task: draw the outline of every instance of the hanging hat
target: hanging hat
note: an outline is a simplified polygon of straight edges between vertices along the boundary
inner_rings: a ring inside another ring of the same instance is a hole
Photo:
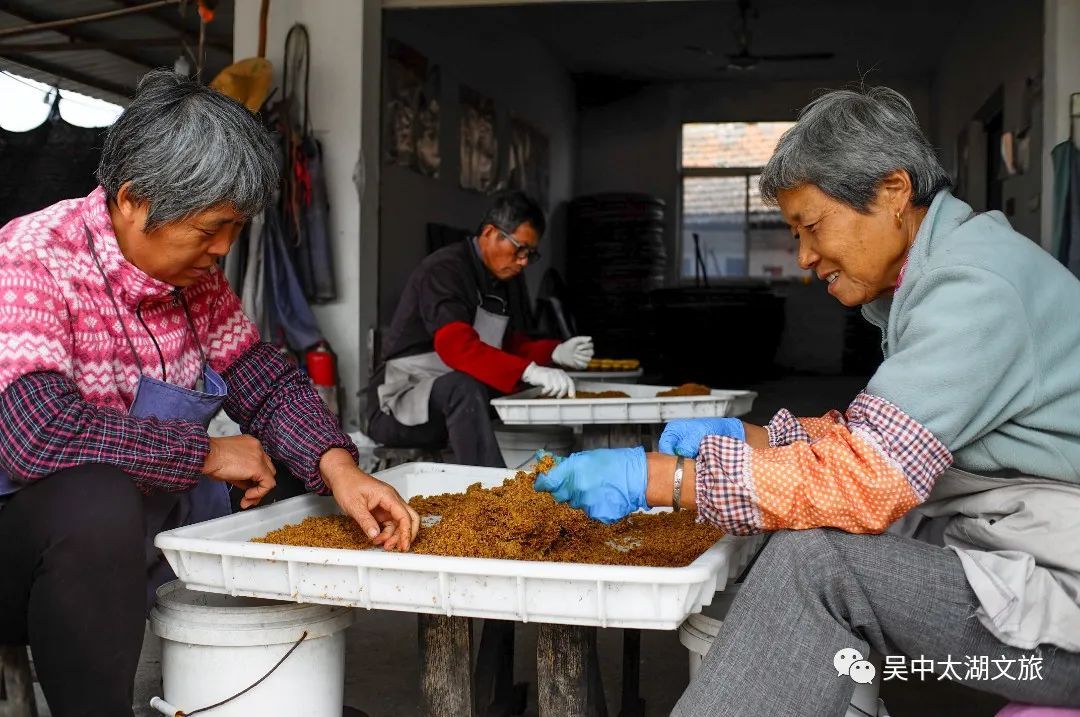
[[[264,58],[254,57],[239,61],[225,68],[209,83],[212,88],[238,100],[253,112],[258,112],[269,93],[273,73],[271,63]]]

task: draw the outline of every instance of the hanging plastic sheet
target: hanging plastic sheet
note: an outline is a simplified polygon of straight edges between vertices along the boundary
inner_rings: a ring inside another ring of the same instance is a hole
[[[59,93],[56,91],[48,119],[39,126],[26,132],[10,132],[0,128],[0,165],[5,169],[0,174],[0,226],[15,218],[38,210],[61,200],[87,195],[97,185],[94,175],[99,160],[105,130],[101,128],[84,128],[73,125],[62,119],[59,112]]]

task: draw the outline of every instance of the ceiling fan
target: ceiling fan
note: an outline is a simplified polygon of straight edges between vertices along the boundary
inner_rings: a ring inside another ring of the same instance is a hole
[[[738,50],[734,53],[718,53],[708,48],[694,45],[686,45],[684,49],[711,57],[726,57],[726,62],[720,69],[739,71],[752,70],[761,62],[802,61],[825,60],[831,59],[836,55],[831,52],[776,54],[757,54],[750,51],[751,32],[749,20],[758,18],[758,11],[752,7],[751,0],[738,0],[739,21],[734,33]]]

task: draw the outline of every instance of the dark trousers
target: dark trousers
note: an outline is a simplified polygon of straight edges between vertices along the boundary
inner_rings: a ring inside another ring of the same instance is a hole
[[[506,468],[496,440],[492,423],[490,401],[494,392],[484,384],[465,373],[455,371],[435,379],[429,402],[429,422],[416,426],[406,426],[391,416],[380,411],[376,402],[369,418],[368,434],[378,443],[391,447],[441,448],[449,443],[458,464]]]
[[[0,644],[30,644],[36,670],[51,711],[56,717],[132,715],[133,683],[143,639],[145,570],[142,497],[129,475],[112,466],[93,464],[63,470],[34,483],[7,499],[0,511]]]

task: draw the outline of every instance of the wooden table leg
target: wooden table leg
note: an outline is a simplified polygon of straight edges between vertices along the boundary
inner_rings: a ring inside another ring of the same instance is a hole
[[[539,713],[540,717],[606,717],[607,710],[599,675],[598,662],[596,658],[596,627],[588,627],[551,624],[542,624],[538,627],[537,650],[537,674]]]
[[[440,615],[418,614],[418,632],[421,666],[421,712],[427,717],[473,717],[474,713],[472,692],[471,647],[471,619]]]

